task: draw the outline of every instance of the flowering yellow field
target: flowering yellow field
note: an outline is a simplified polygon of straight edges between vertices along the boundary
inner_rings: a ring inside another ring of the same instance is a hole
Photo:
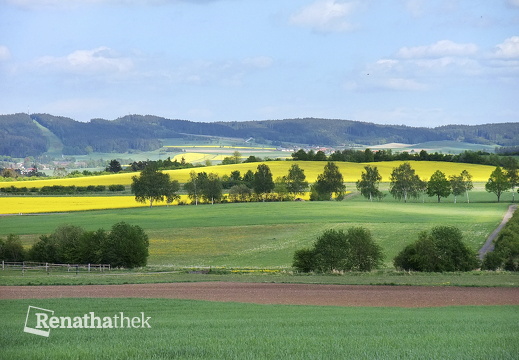
[[[202,153],[186,152],[188,153],[184,153],[174,156],[173,160],[180,162],[183,157],[185,161],[189,163],[199,163],[203,162],[207,160],[214,161],[222,161],[227,156],[225,155],[218,155],[212,154]]]
[[[230,149],[240,149],[259,150],[276,150],[276,148],[270,147],[256,147],[234,146],[227,146],[205,145],[185,145],[187,146],[179,145],[172,145],[170,146],[165,146],[163,147],[170,148],[183,148],[187,149],[194,148],[214,148],[219,149],[217,148]]]
[[[64,212],[77,211],[110,209],[140,207],[144,207],[149,205],[136,202],[134,196],[121,196],[103,197],[99,196],[93,197],[74,197],[70,196],[52,197],[27,197],[6,197],[0,198],[0,214],[14,214]],[[180,200],[187,201],[187,196],[182,196]],[[159,203],[153,206],[165,205],[165,203]]]
[[[40,188],[44,186],[58,185],[69,186],[74,185],[79,186],[119,184],[128,185],[132,183],[132,177],[139,173],[123,173],[119,174],[87,177],[26,181],[0,182],[0,187],[35,187]],[[422,179],[429,179],[436,170],[442,170],[447,176],[459,174],[466,169],[473,177],[473,182],[486,182],[494,168],[491,166],[442,162],[425,162],[410,162],[412,167]],[[345,182],[356,182],[360,177],[365,165],[376,166],[381,174],[383,182],[389,182],[391,173],[393,169],[403,163],[401,160],[392,162],[362,163],[346,163],[340,162],[336,163],[344,177]],[[248,170],[255,172],[259,163],[245,163],[236,165],[222,165],[191,169],[169,170],[164,172],[169,174],[173,180],[177,180],[181,183],[187,182],[191,171],[215,173],[221,176],[228,175],[235,170],[239,170],[243,176]],[[322,173],[326,162],[273,161],[266,163],[272,171],[274,178],[286,175],[292,164],[298,164],[305,172],[307,179],[310,183],[315,182],[318,175]]]

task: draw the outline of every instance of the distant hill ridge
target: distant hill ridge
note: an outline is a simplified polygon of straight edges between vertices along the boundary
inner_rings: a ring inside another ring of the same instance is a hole
[[[413,127],[400,125],[383,125],[349,120],[306,118],[236,122],[223,122],[205,123],[174,119],[170,119],[149,115],[129,115],[113,120],[93,119],[89,122],[80,122],[69,118],[44,114],[20,114],[0,115],[0,155],[15,157],[38,156],[48,151],[51,145],[48,136],[61,141],[63,155],[79,155],[94,152],[125,152],[129,150],[149,151],[161,147],[161,139],[185,137],[191,135],[199,135],[240,138],[247,139],[252,137],[258,142],[271,143],[277,146],[288,143],[329,146],[354,143],[372,146],[387,143],[414,143],[449,140],[488,145],[515,146],[519,144],[519,123],[508,123],[477,125],[451,125],[432,128]],[[56,147],[56,140],[52,146]]]

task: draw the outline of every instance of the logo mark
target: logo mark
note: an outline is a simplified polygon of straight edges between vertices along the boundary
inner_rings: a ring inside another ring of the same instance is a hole
[[[24,328],[24,332],[45,337],[49,337],[50,333],[50,327],[47,326],[45,327],[42,326],[42,318],[47,319],[49,316],[54,314],[54,311],[33,306],[29,306],[28,309]],[[34,319],[36,321],[34,324]]]

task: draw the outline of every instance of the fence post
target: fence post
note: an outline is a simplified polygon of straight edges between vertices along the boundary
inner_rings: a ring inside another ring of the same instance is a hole
[[[45,266],[47,274],[49,274],[49,267],[47,262]]]
[[[88,272],[90,272],[90,262],[88,265]]]
[[[4,260],[2,260],[2,270],[5,270],[4,264]]]

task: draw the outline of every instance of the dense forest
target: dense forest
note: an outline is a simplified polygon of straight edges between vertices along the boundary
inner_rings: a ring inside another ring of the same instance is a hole
[[[348,120],[322,119],[313,118],[236,122],[201,123],[184,120],[175,120],[154,116],[128,115],[115,120],[93,119],[88,122],[80,122],[69,118],[43,114],[16,114],[12,115],[0,115],[0,155],[15,157],[38,156],[49,150],[49,140],[42,131],[41,127],[48,129],[62,142],[64,155],[79,155],[94,152],[125,152],[133,150],[148,151],[161,147],[161,139],[201,135],[249,139],[253,138],[259,143],[270,143],[277,146],[288,143],[328,146],[351,144],[375,145],[394,142],[414,144],[419,142],[450,140],[470,143],[513,147],[519,145],[519,123],[505,123],[468,126],[464,125],[452,125],[433,128],[425,128],[391,125],[382,125]]]

